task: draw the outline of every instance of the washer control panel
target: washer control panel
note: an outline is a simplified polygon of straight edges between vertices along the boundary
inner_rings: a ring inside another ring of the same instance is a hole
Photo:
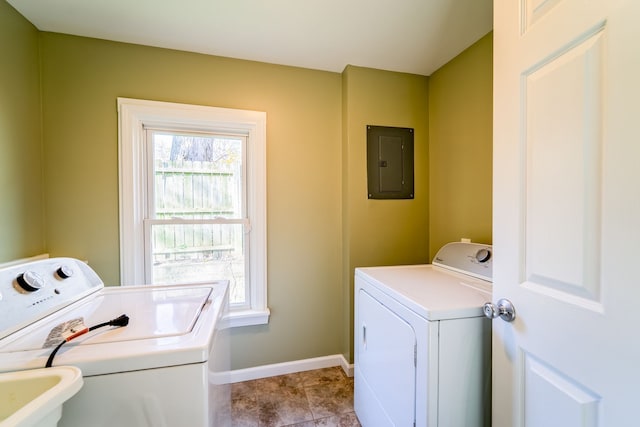
[[[470,275],[474,277],[492,282],[492,261],[493,259],[492,246],[483,244],[460,242],[453,242],[445,245],[440,249],[433,260],[433,264],[444,268]]]
[[[72,258],[50,258],[4,268],[0,270],[0,333],[0,339],[104,287],[102,280],[85,262]]]

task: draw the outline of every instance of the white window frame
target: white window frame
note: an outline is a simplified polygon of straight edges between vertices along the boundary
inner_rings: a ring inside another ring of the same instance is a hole
[[[144,251],[145,241],[144,221],[147,190],[145,142],[145,127],[169,127],[177,130],[232,133],[247,135],[247,214],[251,222],[251,230],[248,229],[250,278],[248,300],[248,308],[232,309],[228,319],[231,327],[264,324],[268,323],[270,312],[267,306],[266,173],[266,113],[264,112],[133,99],[118,97],[118,103],[119,170],[120,276],[122,285],[144,285],[145,269]]]

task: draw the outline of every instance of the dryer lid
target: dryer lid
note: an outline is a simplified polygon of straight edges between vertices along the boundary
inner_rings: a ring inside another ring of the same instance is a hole
[[[457,272],[443,269],[433,265],[410,265],[404,266],[369,267],[356,269],[356,281],[376,288],[384,295],[391,297],[427,320],[439,320],[454,319],[484,316],[482,308],[483,304],[491,298],[491,283],[486,281],[477,279]]]

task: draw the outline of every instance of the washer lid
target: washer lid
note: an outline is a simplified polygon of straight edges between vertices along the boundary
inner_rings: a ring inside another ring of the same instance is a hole
[[[72,340],[69,344],[93,344],[142,340],[180,336],[190,333],[211,293],[212,288],[203,286],[195,287],[146,287],[129,287],[107,288],[66,309],[52,315],[38,323],[38,327],[14,340],[5,346],[0,346],[1,352],[33,350],[42,348],[52,330],[62,324],[75,319],[82,318],[85,326],[90,327],[113,319],[123,314],[130,317],[128,326],[120,328],[108,327],[97,329]]]
[[[356,268],[356,278],[359,278],[428,320],[440,320],[483,316],[482,305],[491,298],[491,283],[462,274],[431,265],[415,265],[407,266]]]
[[[85,377],[91,376],[208,362],[213,342],[219,337],[226,341],[226,325],[223,318],[228,309],[228,281],[215,281],[207,284],[193,285],[114,287],[107,288],[0,340],[0,372],[38,368],[43,367],[52,351],[51,347],[41,348],[52,328],[62,323],[83,316],[88,326],[108,321],[124,313],[132,317],[129,326],[121,328],[102,328],[80,336],[62,347],[55,357],[53,365],[71,365],[79,367]]]

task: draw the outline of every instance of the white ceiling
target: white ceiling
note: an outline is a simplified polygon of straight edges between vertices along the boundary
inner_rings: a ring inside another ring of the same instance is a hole
[[[348,64],[385,70],[429,75],[492,29],[492,0],[6,0],[40,30],[70,34],[270,63],[339,72]]]

